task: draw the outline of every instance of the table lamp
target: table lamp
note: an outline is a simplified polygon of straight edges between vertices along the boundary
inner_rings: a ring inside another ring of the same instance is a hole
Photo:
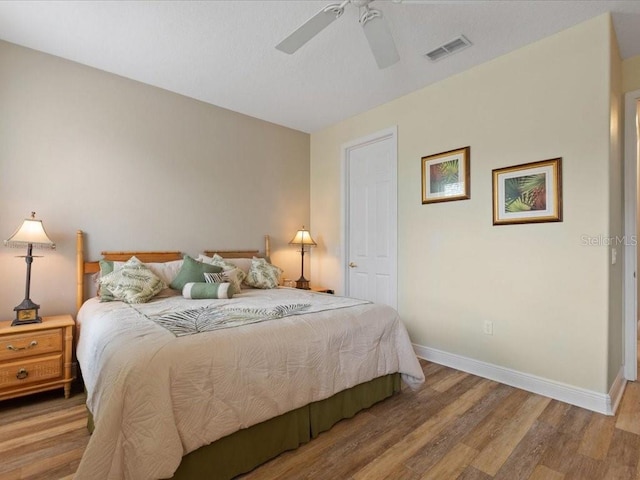
[[[27,254],[24,256],[27,267],[25,293],[25,298],[20,305],[15,307],[16,316],[11,325],[11,326],[35,323],[40,323],[42,320],[38,313],[39,305],[34,303],[30,298],[31,265],[35,256],[32,255],[33,248],[42,248],[55,249],[55,243],[48,237],[40,220],[35,219],[35,212],[31,212],[31,218],[25,219],[23,223],[17,231],[8,239],[4,241],[5,246],[12,247],[27,247]]]
[[[296,288],[301,289],[310,289],[309,285],[309,281],[304,277],[304,262],[305,246],[313,247],[317,245],[303,225],[301,229],[297,231],[293,239],[288,244],[295,245],[299,245],[301,253],[301,274],[300,278],[296,282]]]

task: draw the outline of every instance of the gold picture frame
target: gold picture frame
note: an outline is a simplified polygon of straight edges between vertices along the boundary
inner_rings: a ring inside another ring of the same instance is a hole
[[[492,170],[493,184],[493,225],[500,225],[551,222],[562,222],[562,158],[555,158],[547,160],[528,163]]]
[[[433,155],[422,157],[422,204],[470,199],[470,146],[465,147]]]

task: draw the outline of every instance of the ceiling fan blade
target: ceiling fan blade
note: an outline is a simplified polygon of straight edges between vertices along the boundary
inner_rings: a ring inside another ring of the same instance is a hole
[[[367,9],[360,19],[366,37],[377,64],[380,69],[386,68],[398,62],[400,57],[395,45],[393,38],[386,22],[379,10],[371,9]]]
[[[289,54],[293,54],[296,51],[335,20],[341,16],[344,10],[344,6],[339,4],[331,4],[326,7],[308,20],[291,34],[276,46],[276,49]]]

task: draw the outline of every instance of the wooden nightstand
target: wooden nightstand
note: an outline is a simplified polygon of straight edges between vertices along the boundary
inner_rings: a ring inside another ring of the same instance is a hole
[[[42,323],[10,327],[11,321],[0,321],[0,400],[63,387],[65,398],[69,398],[72,379],[72,352],[74,320],[71,315],[42,317]]]

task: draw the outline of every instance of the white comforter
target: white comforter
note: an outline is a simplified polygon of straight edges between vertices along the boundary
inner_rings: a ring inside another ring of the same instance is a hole
[[[88,300],[78,314],[79,338],[77,353],[88,395],[87,404],[94,417],[96,427],[74,478],[78,480],[121,479],[143,480],[171,477],[185,454],[229,434],[385,374],[401,372],[403,380],[413,389],[425,380],[413,350],[408,335],[395,310],[389,307],[282,287],[275,290],[245,290],[231,300],[188,300],[178,297],[154,300],[144,305],[127,305],[121,302],[101,303],[96,299]],[[212,303],[255,307],[267,304],[310,303],[312,312],[239,327],[177,337],[146,316],[204,306]]]

